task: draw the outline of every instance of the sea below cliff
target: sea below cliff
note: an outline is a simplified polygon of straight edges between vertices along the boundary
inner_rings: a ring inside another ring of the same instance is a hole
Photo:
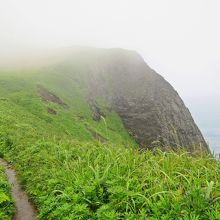
[[[219,155],[220,157],[220,137],[212,136],[207,136],[206,138],[209,145],[211,149],[215,155]]]
[[[220,155],[220,113],[219,115],[220,109],[220,101],[213,99],[209,99],[209,101],[206,97],[204,100],[195,100],[197,99],[186,100],[187,105],[189,108],[199,128],[200,128],[203,135],[210,148],[214,154]]]

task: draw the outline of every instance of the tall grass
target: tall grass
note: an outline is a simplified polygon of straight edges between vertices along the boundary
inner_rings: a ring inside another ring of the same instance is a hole
[[[7,181],[6,176],[4,172],[4,167],[0,165],[0,219],[3,220],[10,220],[14,212],[14,211],[13,200],[12,202],[10,187]]]
[[[202,154],[193,156],[184,151],[174,152],[151,151],[141,152],[131,147],[105,145],[97,143],[80,143],[73,141],[45,141],[38,141],[19,151],[20,146],[12,145],[9,151],[4,152],[5,156],[15,162],[22,181],[38,208],[39,212],[39,219],[151,219],[204,219],[217,220],[220,216],[220,164],[213,157]],[[17,152],[16,156],[13,152]]]

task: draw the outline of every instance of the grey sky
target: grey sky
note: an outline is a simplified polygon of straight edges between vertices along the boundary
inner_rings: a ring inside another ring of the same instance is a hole
[[[77,44],[100,47],[119,47],[137,50],[144,58],[149,65],[167,79],[176,89],[187,103],[191,103],[194,100],[215,99],[220,98],[220,91],[219,87],[220,79],[220,0],[86,0],[14,0],[0,0],[0,55],[4,57],[23,51],[39,48],[53,48],[66,47]]]

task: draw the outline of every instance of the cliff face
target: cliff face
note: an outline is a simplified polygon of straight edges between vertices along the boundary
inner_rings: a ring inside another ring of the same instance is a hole
[[[178,94],[169,83],[147,65],[141,57],[135,52],[118,49],[113,49],[102,52],[88,53],[85,59],[80,52],[79,57],[83,58],[84,66],[84,75],[78,76],[78,79],[88,91],[87,95],[90,102],[96,103],[97,99],[105,100],[109,107],[117,112],[120,116],[125,126],[129,132],[143,148],[150,148],[158,144],[164,147],[169,146],[176,147],[181,146],[186,148],[191,151],[195,148],[200,147],[207,150],[207,146],[201,133],[194,121],[189,111],[186,107]]]

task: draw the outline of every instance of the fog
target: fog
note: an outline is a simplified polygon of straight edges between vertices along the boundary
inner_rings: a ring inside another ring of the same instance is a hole
[[[220,97],[220,91],[219,87],[220,77],[220,45],[219,41],[220,37],[220,0],[214,0],[103,0],[77,0],[18,0],[0,0],[0,57],[2,61],[23,53],[34,53],[38,51],[55,48],[69,47],[73,45],[80,45],[111,48],[116,47],[131,49],[138,51],[149,65],[168,80],[180,94],[186,103],[192,110],[195,117],[199,124],[202,124],[202,119],[196,115],[200,115],[203,107],[206,106],[205,110],[210,117],[218,117],[218,113],[210,114],[214,108],[220,110],[220,105],[217,101]],[[210,108],[206,108],[209,104]]]

